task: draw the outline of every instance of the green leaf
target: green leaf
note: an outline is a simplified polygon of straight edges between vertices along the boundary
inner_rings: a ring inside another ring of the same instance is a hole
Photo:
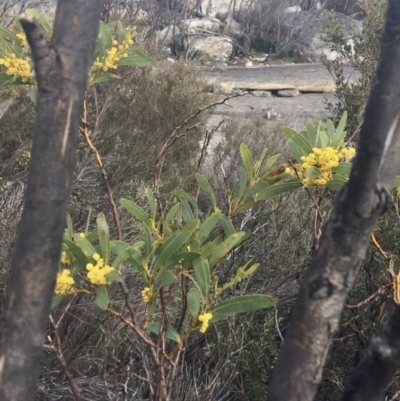
[[[175,255],[171,258],[162,266],[158,274],[159,275],[163,273],[165,271],[179,264],[181,265],[183,269],[190,267],[193,263],[193,260],[200,256],[200,253],[196,252],[182,252]]]
[[[110,252],[117,256],[129,247],[129,245],[123,241],[119,240],[114,240],[110,241]]]
[[[240,296],[228,299],[222,302],[213,309],[214,310],[208,311],[213,315],[209,323],[215,323],[219,321],[223,320],[236,314],[241,313],[255,311],[268,308],[273,306],[277,304],[277,299],[270,296],[258,294],[251,295]]]
[[[303,151],[307,154],[311,153],[312,151],[312,146],[306,138],[298,132],[288,127],[281,127],[281,131],[289,138]]]
[[[156,65],[156,61],[153,59],[145,56],[133,55],[135,56],[130,56],[122,58],[117,62],[117,66],[122,66],[141,67],[147,67]]]
[[[315,146],[318,133],[316,128],[313,124],[309,123],[307,123],[306,126],[306,130],[305,135],[309,143],[313,146]]]
[[[51,309],[53,309],[60,305],[63,301],[68,299],[72,296],[69,294],[62,294],[58,295],[54,296],[51,303]]]
[[[95,248],[92,245],[85,237],[81,237],[80,235],[76,234],[74,234],[73,238],[74,240],[79,246],[87,258],[92,259],[92,256],[97,252]]]
[[[145,281],[147,282],[148,278],[148,274],[144,266],[145,266],[145,261],[143,257],[139,252],[137,249],[130,249],[130,256],[128,260],[128,261],[133,267],[137,269],[142,276]]]
[[[175,190],[174,196],[179,199],[184,199],[191,204],[193,210],[194,218],[198,218],[198,205],[196,199],[191,195],[182,190],[177,190],[176,192]]]
[[[120,201],[122,206],[134,217],[139,220],[145,224],[150,228],[151,228],[151,222],[149,217],[142,208],[133,202],[123,198]]]
[[[395,188],[400,187],[400,175],[398,176],[396,176],[392,184],[391,189]]]
[[[121,275],[117,270],[113,270],[107,275],[106,279],[107,283],[111,283],[117,281],[122,281],[122,279]]]
[[[247,182],[247,175],[245,169],[242,167],[240,167],[239,170],[239,189],[237,201],[239,202],[243,195],[245,191]]]
[[[94,78],[94,79],[91,83],[91,85],[99,84],[100,83],[109,82],[117,79],[121,79],[121,77],[115,74],[111,73],[104,73]]]
[[[173,327],[169,326],[168,326],[166,330],[166,338],[173,341],[177,343],[180,343],[181,341],[180,337],[178,333]],[[147,328],[148,331],[158,335],[160,333],[160,329],[161,325],[160,322],[152,322],[148,323]]]
[[[107,265],[109,261],[110,253],[110,246],[109,229],[104,213],[100,213],[96,220],[98,232],[100,246],[101,252],[104,262],[105,265]]]
[[[260,171],[260,175],[262,175],[270,168],[275,164],[281,155],[280,154],[276,154],[267,159],[267,160],[263,166]]]
[[[201,304],[201,296],[200,291],[196,288],[192,288],[188,291],[187,296],[187,301],[188,309],[191,315],[195,318],[198,316],[200,310]]]
[[[0,36],[2,36],[4,38],[8,39],[17,44],[19,44],[21,43],[18,37],[10,30],[4,26],[0,25]]]
[[[144,255],[147,259],[148,258],[151,252],[152,244],[152,236],[150,228],[148,226],[144,226],[144,233],[142,234],[142,238],[144,241]]]
[[[338,147],[343,140],[345,136],[346,132],[345,133],[345,128],[347,120],[347,112],[345,111],[342,116],[340,120],[336,129],[335,133],[331,139],[333,148],[334,147]]]
[[[145,194],[147,198],[150,208],[151,214],[151,218],[152,218],[154,222],[156,217],[157,211],[157,207],[156,200],[154,196],[153,192],[150,188],[146,188],[145,190]]]
[[[302,156],[304,156],[306,153],[302,150],[293,142],[289,142],[288,148],[292,156],[295,160],[300,161]]]
[[[97,305],[100,309],[105,310],[108,308],[108,302],[109,302],[107,290],[105,286],[97,286],[95,292],[95,300]]]
[[[214,209],[214,211],[218,210],[216,201],[216,197],[213,190],[208,182],[205,178],[205,177],[198,173],[196,173],[195,176],[197,182],[200,187],[208,197],[210,200]]]
[[[110,30],[110,26],[101,22],[99,26],[99,38],[106,49],[110,49],[112,46],[112,42],[113,40],[112,35]]]
[[[188,202],[184,199],[180,199],[180,202],[182,206],[184,222],[189,223],[194,219],[194,215],[192,210]]]
[[[352,167],[353,164],[348,162],[340,162],[338,166],[335,168],[333,170],[334,173],[339,174],[345,177],[349,177]]]
[[[264,181],[260,181],[258,182],[250,188],[248,190],[246,193],[245,198],[246,199],[250,198],[254,196],[258,193],[270,186],[268,182]]]
[[[231,251],[239,245],[244,241],[249,238],[251,234],[247,232],[241,231],[242,232],[237,232],[231,235],[220,244],[216,249],[209,259],[209,266],[211,269]]]
[[[335,175],[332,180],[327,183],[325,187],[336,192],[340,190],[348,181],[346,178],[340,175]]]
[[[224,230],[226,236],[230,236],[236,232],[236,231],[231,220],[228,219],[226,215],[222,214],[221,214],[220,218],[219,223]]]
[[[73,229],[73,224],[69,212],[67,215],[67,227],[66,231],[68,236],[68,239],[72,240],[74,232]]]
[[[80,246],[79,246],[75,243],[74,242],[64,238],[63,242],[68,248],[68,249],[77,261],[77,266],[75,266],[73,273],[76,273],[81,270],[84,269],[89,261],[88,257],[87,257],[83,251]],[[91,256],[90,259],[91,261]]]
[[[208,217],[206,219],[201,226],[199,232],[197,236],[197,238],[201,244],[205,241],[214,229],[218,222],[220,221],[222,213],[221,211],[217,211],[213,213]]]
[[[201,257],[195,259],[193,263],[194,270],[198,285],[204,298],[207,299],[209,291],[211,279],[210,274],[210,268],[207,260]]]
[[[316,143],[316,147],[319,148],[324,148],[331,145],[331,141],[330,137],[325,130],[321,129],[322,130],[319,130],[317,139]]]
[[[174,255],[191,236],[196,230],[199,224],[199,220],[194,220],[188,224],[181,229],[176,232],[170,237],[159,247],[156,253],[156,259],[154,265],[155,272]]]
[[[159,289],[163,286],[168,286],[172,285],[175,281],[175,277],[173,273],[170,271],[164,271],[164,272],[160,274],[157,278],[156,283],[156,288]]]
[[[165,218],[165,222],[164,223],[165,226],[169,226],[171,221],[175,219],[178,212],[181,208],[181,204],[179,203],[177,203],[170,209]]]
[[[328,119],[326,123],[326,126],[327,132],[331,138],[335,133],[335,128],[333,123],[332,120]]]
[[[98,239],[98,231],[99,230],[95,229],[94,230],[86,235],[85,236],[85,237],[88,241],[92,243]]]
[[[250,151],[247,146],[243,143],[241,143],[240,146],[240,153],[242,161],[248,176],[252,179],[253,179],[253,159]]]
[[[137,247],[138,249],[137,244],[135,244],[131,246],[127,246],[122,252],[120,252],[113,262],[111,266],[115,268],[118,268],[126,261],[132,256],[132,251],[135,251],[139,253]]]
[[[320,171],[317,167],[313,166],[312,166],[308,169],[307,170],[305,174],[305,177],[312,179],[316,178],[320,175]]]
[[[268,199],[286,192],[292,191],[301,187],[302,187],[302,183],[297,180],[293,179],[288,181],[278,183],[270,186],[265,189],[257,194],[255,200],[258,201],[262,201]]]

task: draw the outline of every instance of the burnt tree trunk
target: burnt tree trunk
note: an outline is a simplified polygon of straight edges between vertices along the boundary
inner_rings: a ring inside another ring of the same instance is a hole
[[[32,19],[22,19],[21,23],[32,51],[38,87],[38,100],[31,161],[28,177],[24,206],[13,259],[4,308],[0,323],[0,401],[28,401],[34,399],[37,381],[39,374],[42,349],[60,258],[62,239],[66,223],[66,217],[78,138],[81,111],[93,54],[103,0],[58,0],[52,38],[49,43],[40,27]]]
[[[382,46],[375,79],[366,108],[364,121],[361,130],[357,151],[349,181],[337,196],[334,209],[320,239],[319,247],[304,280],[273,376],[268,401],[310,401],[314,398],[333,335],[338,327],[341,314],[348,294],[354,283],[357,272],[365,257],[371,235],[381,214],[385,212],[388,190],[400,168],[400,0],[389,0]],[[376,390],[383,391],[388,375],[392,375],[397,367],[395,359],[399,353],[400,341],[393,341],[390,332],[400,331],[396,324],[391,322],[377,340],[368,360],[360,367],[359,374],[355,375],[345,396],[345,400],[359,400],[357,386],[364,386],[367,381],[374,384],[372,366],[380,370],[376,372],[379,377]],[[386,371],[382,370],[383,365],[387,367]],[[368,371],[368,379],[364,374]],[[398,315],[397,311],[392,319]]]

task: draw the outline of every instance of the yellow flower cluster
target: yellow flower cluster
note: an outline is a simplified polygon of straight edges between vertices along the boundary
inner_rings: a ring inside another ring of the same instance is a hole
[[[102,62],[98,57],[93,66],[95,70],[100,70],[106,72],[111,69],[117,69],[117,64],[120,59],[128,56],[128,54],[124,51],[128,48],[133,44],[133,40],[128,37],[120,44],[115,40],[113,40],[113,46],[107,51],[106,56]]]
[[[71,265],[71,261],[68,256],[66,252],[64,251],[63,250],[61,257],[61,263],[65,265]]]
[[[149,303],[151,300],[152,295],[152,291],[151,288],[147,287],[142,290],[141,292],[142,298],[144,303]]]
[[[27,42],[27,39],[25,34],[23,33],[17,33],[16,36],[22,43],[24,46]]]
[[[300,179],[304,186],[325,186],[332,178],[332,170],[339,165],[339,162],[344,159],[349,160],[355,155],[355,148],[345,148],[335,149],[331,147],[326,147],[324,148],[313,148],[313,152],[306,156],[302,156],[301,159],[302,163],[296,165],[295,170],[290,167],[286,169],[286,172],[292,176]],[[307,177],[307,173],[312,166],[319,170],[319,174],[315,177]]]
[[[55,292],[57,295],[68,294],[74,293],[74,287],[73,289],[74,281],[73,277],[71,277],[71,273],[70,270],[65,269],[63,270],[57,274],[57,280],[56,285]]]
[[[0,65],[4,65],[7,69],[6,74],[11,75],[17,75],[21,78],[24,83],[31,79],[31,68],[27,60],[19,58],[17,58],[15,54],[11,54],[6,58],[0,58]]]
[[[96,264],[89,263],[85,266],[88,271],[87,276],[92,285],[104,285],[108,284],[107,279],[108,274],[115,270],[113,267],[104,264],[104,260],[101,258],[99,254],[95,253],[92,257]]]
[[[198,317],[198,319],[201,323],[200,331],[201,333],[205,333],[209,325],[209,322],[212,318],[212,314],[210,313],[204,313]]]

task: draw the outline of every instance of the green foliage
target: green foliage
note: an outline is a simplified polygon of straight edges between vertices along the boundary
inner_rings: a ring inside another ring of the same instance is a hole
[[[325,56],[322,61],[333,77],[336,87],[335,95],[337,100],[334,104],[327,102],[335,122],[339,121],[344,111],[348,112],[347,130],[351,136],[358,131],[362,122],[365,105],[369,95],[372,82],[375,74],[377,61],[379,56],[381,40],[382,37],[387,0],[374,0],[366,2],[360,2],[359,5],[365,14],[362,31],[358,32],[354,29],[350,37],[353,42],[353,46],[348,43],[349,38],[345,34],[345,27],[343,21],[336,21],[333,14],[328,15],[329,22],[323,36],[324,43],[330,50],[336,52],[339,56],[334,60],[328,60]],[[354,82],[349,82],[345,70],[349,62],[356,72],[357,76]]]

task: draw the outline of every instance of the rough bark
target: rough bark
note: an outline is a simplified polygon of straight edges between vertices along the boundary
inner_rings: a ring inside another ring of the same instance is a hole
[[[380,399],[383,393],[390,383],[400,366],[400,306],[397,305],[383,331],[374,337],[371,342],[367,355],[364,359],[357,367],[345,389],[343,396],[342,401],[375,401]]]
[[[80,118],[89,69],[91,64],[103,0],[58,0],[53,36],[49,44],[40,28],[33,20],[25,19],[21,21],[32,51],[38,86],[38,101],[31,162],[27,183],[24,206],[13,259],[4,308],[0,323],[0,400],[5,401],[28,401],[34,398],[47,322],[60,258],[62,238],[66,223],[66,216],[79,130]]]
[[[349,181],[336,198],[334,209],[323,231],[318,250],[304,279],[274,374],[268,397],[269,401],[309,401],[314,398],[317,386],[321,379],[322,371],[333,335],[338,326],[341,313],[349,291],[353,284],[358,270],[365,257],[371,234],[380,215],[385,211],[387,199],[387,191],[400,167],[400,129],[399,120],[400,96],[400,2],[396,0],[389,0],[387,16],[382,45],[376,76],[367,105],[355,159]]]

